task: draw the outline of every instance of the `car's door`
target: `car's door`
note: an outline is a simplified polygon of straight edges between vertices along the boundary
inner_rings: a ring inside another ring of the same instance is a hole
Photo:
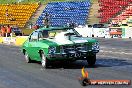
[[[29,54],[32,59],[37,60],[39,59],[37,58],[38,56],[38,50],[39,48],[37,44],[39,43],[38,38],[38,31],[36,31],[32,33],[29,38],[28,49]]]

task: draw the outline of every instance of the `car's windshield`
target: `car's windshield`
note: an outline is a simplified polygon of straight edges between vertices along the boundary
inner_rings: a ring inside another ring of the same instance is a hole
[[[64,32],[65,32],[65,36],[77,36],[77,37],[81,35],[74,29],[69,29],[71,28],[67,29],[63,30],[65,29],[60,30],[62,29],[49,30],[43,30],[42,33],[43,38],[53,38],[58,34]]]

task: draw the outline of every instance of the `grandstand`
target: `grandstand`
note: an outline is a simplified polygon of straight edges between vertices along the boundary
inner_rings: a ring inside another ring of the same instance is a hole
[[[36,23],[37,24],[40,26],[43,26],[44,25],[43,22],[44,24],[43,20],[45,17],[45,13],[47,13],[51,16],[49,17],[51,26],[63,26],[68,24],[66,23],[75,23],[79,25],[84,25],[88,22],[86,22],[88,17],[90,6],[90,2],[86,1],[88,2],[84,1],[86,2],[82,1],[74,1],[70,2],[56,2],[48,3],[46,7],[43,11],[41,15],[41,17],[40,15]]]
[[[122,12],[124,8],[125,8],[129,5],[128,4],[132,2],[132,0],[99,0],[99,4],[100,8],[99,13],[100,11],[100,16],[99,17],[101,18],[100,23],[106,23],[110,21],[112,21],[110,20],[121,13],[119,12]]]
[[[122,14],[120,14],[111,20],[114,22],[120,23],[121,21],[122,24],[126,24],[128,20],[128,24],[129,23],[132,16],[132,4],[131,3],[129,4],[128,5],[121,13]]]
[[[42,1],[44,0],[39,0],[39,3],[41,2],[41,6],[36,0],[30,0],[30,2],[29,4],[29,0],[17,0],[22,2],[16,2],[16,0],[10,0],[12,1],[5,0],[0,2],[1,3],[0,8],[0,24],[2,25],[6,25],[8,24],[13,25],[17,25],[17,26],[22,28],[29,24],[30,22],[34,24],[37,24],[44,27],[43,20],[45,17],[45,13],[51,14],[50,15],[50,22],[51,26],[63,26],[68,24],[66,23],[75,23],[79,25],[84,25],[88,23],[88,24],[107,23],[115,21],[122,21],[122,23],[131,23],[132,21],[131,5],[132,0],[75,0],[48,0]],[[34,21],[34,22],[32,21],[33,19]]]
[[[26,23],[30,18],[34,12],[35,12],[39,5],[37,4],[39,3],[30,4],[32,3],[28,4],[1,4],[0,7],[0,24],[3,25],[13,25],[21,27],[24,27]]]

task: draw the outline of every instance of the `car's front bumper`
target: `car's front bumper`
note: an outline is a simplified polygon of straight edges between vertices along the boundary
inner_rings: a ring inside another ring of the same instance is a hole
[[[72,60],[73,58],[75,59],[78,58],[76,59],[81,59],[86,57],[92,54],[95,54],[99,52],[99,50],[90,50],[88,51],[84,51],[78,52],[74,51],[70,51],[67,53],[62,53],[48,54],[47,57],[50,58],[59,58],[57,59],[61,58],[66,59],[64,58],[69,59],[71,58]]]

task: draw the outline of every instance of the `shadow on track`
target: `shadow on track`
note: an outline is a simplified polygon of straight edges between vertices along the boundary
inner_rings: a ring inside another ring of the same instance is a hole
[[[132,60],[125,60],[125,57],[124,59],[114,58],[101,58],[97,59],[97,60],[96,64],[97,62],[97,67],[108,67],[119,66],[132,65]]]
[[[48,69],[61,69],[59,68],[68,69],[81,69],[82,67],[89,68],[95,68],[104,67],[108,67],[119,66],[132,65],[132,61],[130,61],[123,59],[122,60],[118,58],[98,58],[96,62],[95,66],[89,66],[86,60],[80,60],[73,62],[63,62],[65,61],[61,62],[63,61],[59,62],[60,61],[56,62],[52,62],[50,66],[49,65]],[[41,65],[41,63],[36,61],[32,61],[32,63],[39,63],[37,64]]]

